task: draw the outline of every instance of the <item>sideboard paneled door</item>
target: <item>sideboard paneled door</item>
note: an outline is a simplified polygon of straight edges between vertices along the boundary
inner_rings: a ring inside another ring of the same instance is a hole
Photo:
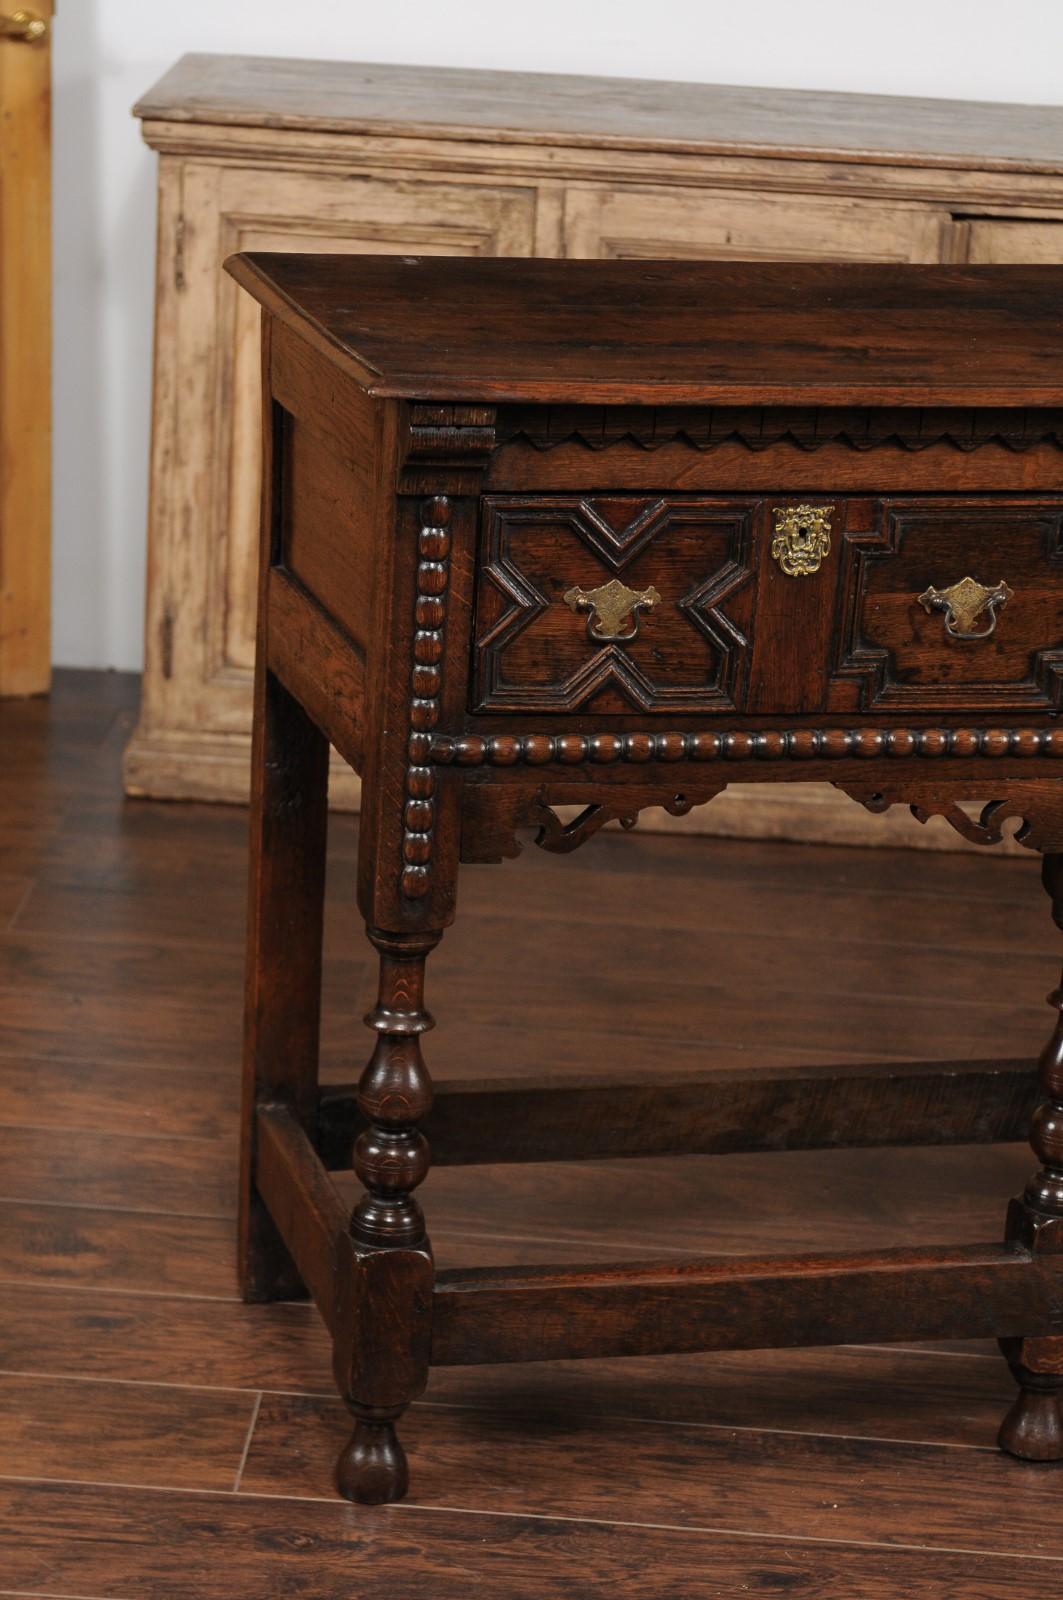
[[[971,218],[957,219],[956,228],[960,245],[959,258],[973,262],[992,264],[1051,264],[1063,262],[1063,220]]]
[[[227,256],[241,249],[507,255],[902,261],[1063,261],[1063,116],[1060,112],[1058,170],[1034,174],[980,170],[974,156],[868,159],[864,142],[810,152],[801,121],[814,96],[779,95],[801,159],[704,148],[669,124],[669,96],[661,96],[659,142],[643,137],[636,149],[552,130],[552,79],[502,74],[426,73],[419,106],[411,107],[409,83],[396,77],[395,105],[386,112],[389,76],[408,69],[254,63],[202,57],[177,65],[140,108],[146,141],[159,152],[159,214],[154,401],[145,668],[140,721],[126,754],[126,785],[134,795],[243,801],[248,791],[258,489],[259,372],[257,311],[220,268]],[[684,818],[650,816],[643,822],[671,829],[885,843],[901,828],[912,843],[953,845],[953,830],[909,829],[906,815],[874,820],[827,786],[788,786],[784,797],[767,786],[732,790]],[[920,111],[898,101],[898,123],[932,151],[949,108],[939,103],[921,130]],[[483,80],[498,99],[498,121],[469,137],[471,82]],[[254,82],[254,112],[211,100],[218,83]],[[594,100],[606,127],[622,122],[616,107],[632,88],[603,82]],[[337,762],[332,793],[339,805],[357,804],[357,778]],[[710,123],[730,90],[692,89]],[[556,121],[562,130],[572,107],[565,80],[556,80]],[[1043,110],[1030,114],[1029,140],[1044,138]],[[853,106],[843,125],[860,130],[859,97],[842,97]],[[374,122],[358,116],[370,79]],[[1024,108],[1012,108],[1020,139]],[[822,144],[824,123],[808,115]]]
[[[680,188],[657,193],[633,189],[571,188],[565,198],[565,252],[571,256],[622,259],[668,256],[703,259],[851,260],[933,262],[945,255],[953,217],[944,208],[756,192],[726,192],[707,197],[704,190]]]

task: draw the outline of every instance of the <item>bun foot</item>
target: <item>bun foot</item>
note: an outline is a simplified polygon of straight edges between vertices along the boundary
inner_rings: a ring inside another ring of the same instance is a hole
[[[348,1500],[362,1504],[383,1504],[401,1499],[408,1490],[408,1469],[406,1456],[395,1432],[393,1416],[381,1419],[358,1418],[350,1441],[341,1453],[337,1462],[336,1481],[340,1494]]]
[[[1045,1462],[1063,1460],[1063,1408],[1056,1378],[1051,1388],[1023,1386],[1000,1428],[998,1443],[1004,1451],[1023,1460]]]

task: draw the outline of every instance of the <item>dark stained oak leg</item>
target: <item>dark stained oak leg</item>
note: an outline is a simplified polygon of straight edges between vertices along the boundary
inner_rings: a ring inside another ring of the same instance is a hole
[[[1040,1164],[1021,1198],[1012,1202],[1008,1217],[1007,1238],[1020,1241],[1038,1253],[1059,1254],[1063,1251],[1063,983],[1048,999],[1058,1012],[1054,1031],[1039,1060],[1039,1081],[1045,1099],[1032,1116],[1030,1142]],[[1028,1461],[1063,1461],[1063,1337],[1002,1339],[1001,1348],[1020,1387],[1019,1394],[1000,1428],[999,1445],[1007,1452]],[[1042,879],[1052,900],[1054,921],[1063,931],[1063,854],[1045,854]],[[1063,1282],[1063,1254],[1059,1265]]]
[[[1043,1338],[1039,1339],[1009,1339],[1000,1341],[1002,1350],[1020,1387],[1018,1396],[1004,1419],[998,1436],[1000,1447],[1009,1454],[1033,1462],[1055,1462],[1063,1459],[1063,1410],[1060,1405],[1063,1388],[1063,1339]]]
[[[366,1019],[378,1039],[359,1086],[358,1103],[370,1126],[355,1141],[353,1165],[365,1191],[351,1218],[350,1231],[357,1261],[344,1337],[337,1341],[337,1378],[355,1420],[354,1434],[338,1460],[336,1485],[346,1498],[364,1503],[390,1502],[405,1495],[408,1479],[405,1455],[394,1428],[409,1402],[423,1391],[428,1374],[431,1306],[434,1270],[423,1213],[412,1191],[424,1180],[430,1165],[429,1145],[418,1125],[432,1107],[432,1084],[422,1056],[420,1038],[434,1023],[423,1004],[425,958],[442,937],[438,931],[391,935],[370,929],[369,937],[380,953],[379,1002]]]
[[[271,395],[272,322],[263,320],[262,367],[263,400],[261,533],[251,781],[250,844],[238,1244],[238,1271],[244,1299],[258,1301],[300,1297],[307,1291],[255,1186],[256,1106],[265,1099],[283,1100],[311,1133],[316,1115],[329,748],[326,737],[269,668],[271,643],[269,633],[271,573],[280,555],[285,452],[281,414]]]
[[[255,1105],[265,1098],[283,1099],[310,1131],[316,1115],[323,908],[327,819],[328,741],[273,675],[259,667],[253,757],[239,1239],[239,1271],[243,1297],[251,1302],[305,1296],[306,1290],[254,1185]]]
[[[349,1500],[364,1504],[382,1504],[402,1499],[407,1492],[409,1479],[407,1459],[394,1426],[406,1407],[378,1408],[351,1406],[357,1421],[351,1438],[337,1460],[336,1481],[340,1494]]]

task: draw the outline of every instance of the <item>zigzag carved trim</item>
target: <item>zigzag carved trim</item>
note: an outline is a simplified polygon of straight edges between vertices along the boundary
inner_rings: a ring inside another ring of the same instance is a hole
[[[1063,728],[843,728],[766,731],[671,733],[483,735],[441,736],[432,740],[429,756],[434,763],[467,767],[528,765],[533,766],[731,760],[836,760],[857,757],[988,758],[1011,757],[1063,757]]]
[[[942,443],[968,453],[992,442],[1019,453],[1045,442],[1063,449],[1063,410],[990,409],[866,408],[660,407],[656,408],[513,407],[498,416],[498,443],[523,442],[542,452],[570,442],[597,451],[625,442],[649,451],[674,442],[702,452],[737,442],[755,453],[783,443],[807,453],[837,442],[859,452],[889,446],[916,452]]]

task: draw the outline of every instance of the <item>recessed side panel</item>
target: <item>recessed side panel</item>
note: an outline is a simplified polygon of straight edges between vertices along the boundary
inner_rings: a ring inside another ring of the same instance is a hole
[[[281,409],[284,488],[274,555],[363,651],[368,648],[374,573],[374,516],[379,514],[378,414],[371,398],[316,351],[277,324],[274,334],[272,381],[275,403]]]

